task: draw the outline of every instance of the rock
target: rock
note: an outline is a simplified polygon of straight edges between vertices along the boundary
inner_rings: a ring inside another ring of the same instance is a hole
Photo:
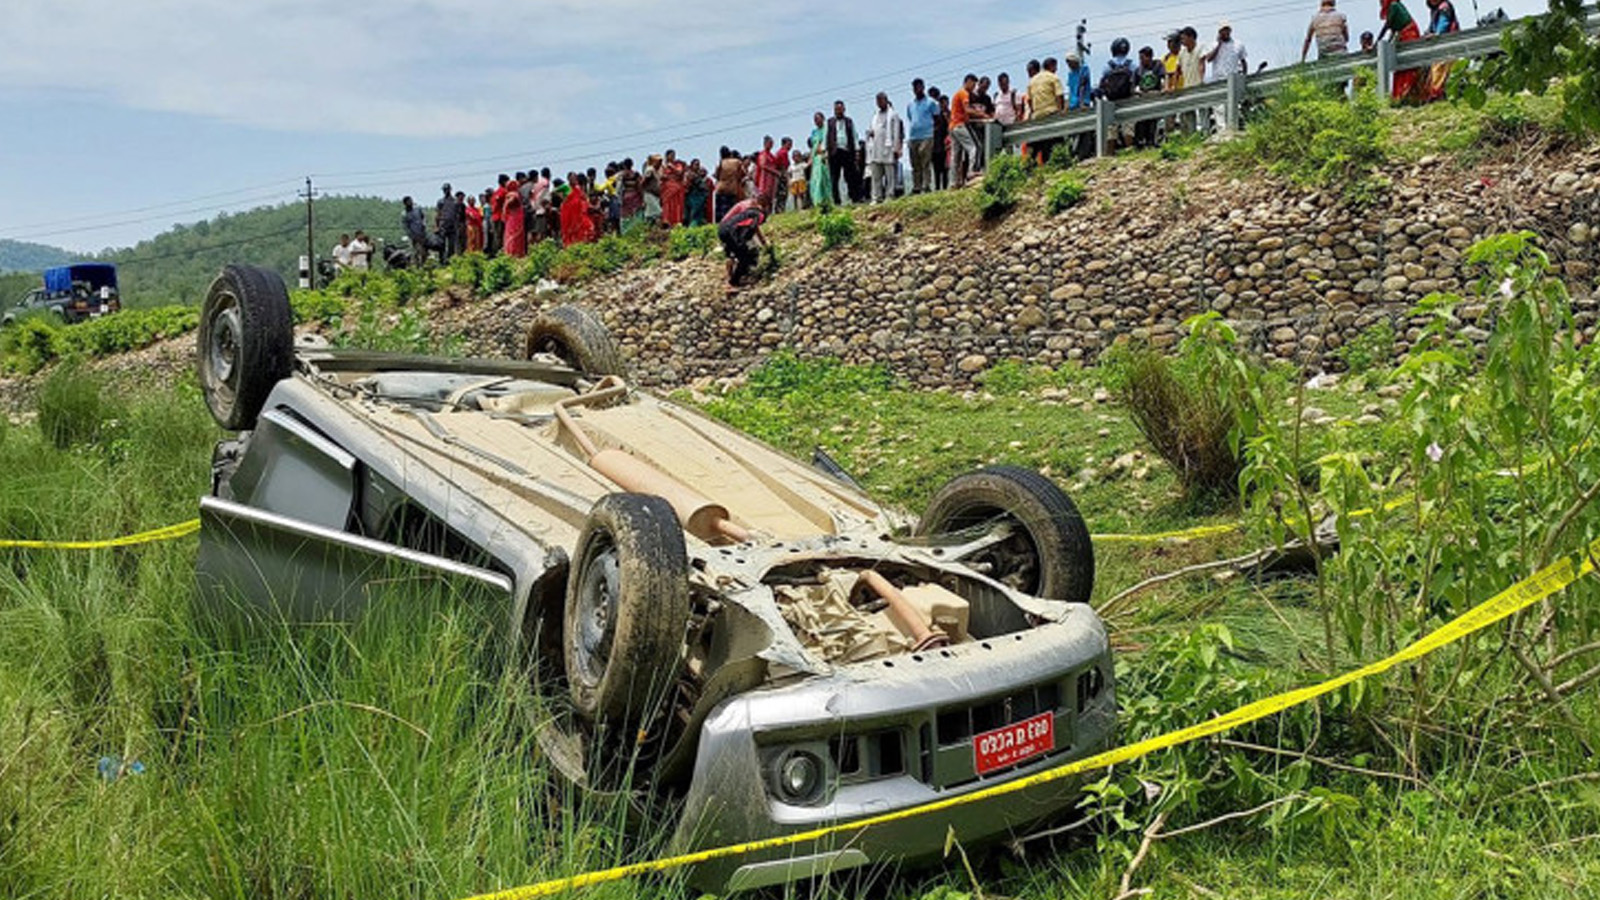
[[[1569,172],[1560,172],[1553,178],[1549,186],[1550,192],[1561,196],[1569,196],[1576,191],[1580,177],[1577,173]]]
[[[1398,384],[1390,384],[1379,387],[1375,392],[1378,397],[1383,398],[1400,398],[1404,396],[1406,392],[1406,388],[1402,385]]]
[[[1308,422],[1314,422],[1318,420],[1329,418],[1326,412],[1317,407],[1307,406],[1301,411],[1301,418]]]
[[[965,373],[972,374],[983,370],[988,367],[988,359],[985,355],[973,353],[963,357],[958,363],[958,369]]]
[[[1362,426],[1372,426],[1381,424],[1383,420],[1380,416],[1373,414],[1366,414],[1359,417],[1355,420],[1356,424]]]
[[[1104,388],[1097,388],[1093,393],[1092,398],[1095,403],[1102,404],[1107,403],[1111,400],[1111,396],[1108,390]]]
[[[1593,236],[1592,230],[1586,223],[1580,222],[1576,222],[1571,225],[1568,230],[1567,235],[1569,242],[1580,246],[1589,242]]]
[[[1016,324],[1020,327],[1029,329],[1038,327],[1046,323],[1047,319],[1044,312],[1037,305],[1025,305],[1017,315]]]

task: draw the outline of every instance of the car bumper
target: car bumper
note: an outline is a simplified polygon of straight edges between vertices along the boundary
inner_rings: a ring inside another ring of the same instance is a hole
[[[1105,629],[1090,609],[1075,606],[1066,620],[1026,632],[903,657],[852,666],[790,686],[750,692],[725,701],[706,719],[674,849],[686,851],[759,840],[907,809],[1017,780],[1108,748],[1114,738],[1115,702]],[[1083,778],[1065,778],[828,838],[711,860],[694,868],[689,879],[699,889],[720,892],[765,886],[866,865],[882,865],[939,855],[949,833],[966,845],[1004,837],[1075,805]],[[1009,767],[979,773],[972,736],[1047,713],[1053,719],[1053,747]],[[810,752],[824,763],[826,788],[805,803],[782,800],[774,775],[787,753]]]

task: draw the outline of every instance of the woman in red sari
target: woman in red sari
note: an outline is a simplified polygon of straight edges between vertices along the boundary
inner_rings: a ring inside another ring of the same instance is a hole
[[[504,214],[504,232],[503,249],[506,254],[518,258],[526,257],[528,247],[527,243],[526,220],[524,215],[519,183],[514,179],[507,183],[503,210]]]
[[[1381,42],[1386,34],[1393,34],[1399,42],[1408,42],[1422,39],[1422,34],[1414,19],[1401,0],[1380,0],[1380,15],[1385,23],[1376,40]],[[1410,97],[1417,85],[1421,72],[1417,69],[1410,69],[1396,72],[1393,76],[1392,98],[1397,101]]]
[[[676,158],[675,150],[670,149],[666,152],[660,175],[660,196],[662,207],[662,221],[668,228],[683,225],[685,218],[686,178],[687,166]]]
[[[470,253],[482,253],[485,245],[483,223],[483,210],[478,206],[477,197],[468,197],[466,201],[465,215],[466,219],[467,241],[466,251]]]
[[[570,246],[576,243],[590,243],[595,241],[595,226],[590,214],[589,203],[585,188],[585,177],[574,174],[570,183],[571,190],[560,208],[562,246]]]

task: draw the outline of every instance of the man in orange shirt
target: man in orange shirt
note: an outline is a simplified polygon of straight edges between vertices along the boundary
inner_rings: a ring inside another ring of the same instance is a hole
[[[963,77],[963,87],[953,95],[951,103],[950,128],[955,151],[954,169],[958,186],[965,185],[969,178],[980,173],[980,166],[977,137],[973,126],[981,126],[990,119],[987,113],[971,103],[971,95],[977,84],[977,76],[969,73]]]

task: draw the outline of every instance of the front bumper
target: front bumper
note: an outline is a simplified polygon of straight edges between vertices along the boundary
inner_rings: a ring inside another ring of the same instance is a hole
[[[1115,705],[1110,656],[1103,625],[1088,607],[1073,607],[1064,621],[1022,632],[939,650],[850,666],[791,686],[750,692],[725,701],[706,719],[674,849],[687,851],[774,837],[905,809],[1014,780],[1107,749],[1114,737]],[[1074,805],[1083,779],[1067,778],[856,832],[707,862],[694,868],[689,879],[697,888],[717,892],[757,887],[865,865],[909,861],[940,854],[950,830],[965,845],[1002,837]],[[1011,767],[978,774],[971,736],[1045,714],[1053,715],[1054,748]],[[806,802],[787,802],[775,785],[777,761],[799,750],[824,761],[826,787]]]

